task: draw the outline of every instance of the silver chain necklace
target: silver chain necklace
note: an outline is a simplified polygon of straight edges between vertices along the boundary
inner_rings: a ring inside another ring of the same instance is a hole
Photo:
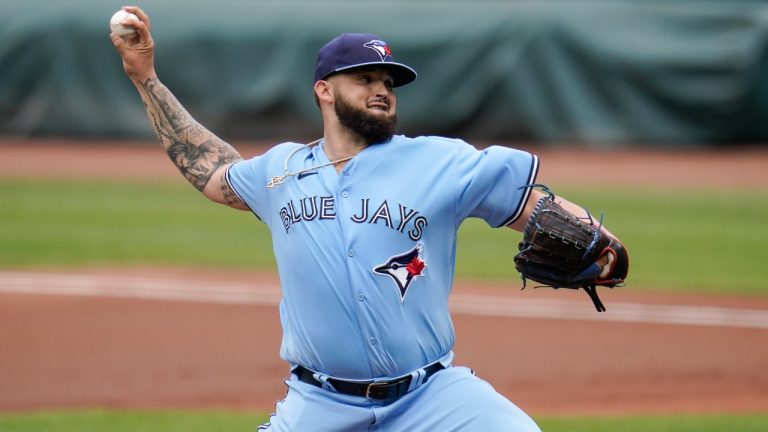
[[[288,167],[290,159],[299,151],[305,149],[310,149],[314,146],[318,145],[322,139],[318,139],[294,150],[286,157],[284,165],[284,174],[280,176],[273,176],[266,186],[266,188],[274,188],[284,183],[285,180],[290,177],[300,175],[304,173],[317,170],[323,167],[329,166],[348,161],[355,156],[351,156],[317,165],[294,172],[290,172]]]

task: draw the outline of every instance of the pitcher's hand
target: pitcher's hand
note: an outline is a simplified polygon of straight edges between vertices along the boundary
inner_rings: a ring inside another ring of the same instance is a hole
[[[150,20],[147,14],[142,10],[135,6],[126,6],[121,9],[134,14],[139,18],[139,21],[133,20],[125,20],[122,25],[136,29],[135,33],[122,37],[113,32],[109,34],[117,51],[121,55],[125,72],[134,81],[139,82],[143,82],[149,78],[156,78],[156,74],[154,68],[154,42],[150,33]]]

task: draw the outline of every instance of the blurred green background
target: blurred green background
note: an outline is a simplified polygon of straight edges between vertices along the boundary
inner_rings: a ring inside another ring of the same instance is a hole
[[[678,147],[764,142],[768,135],[768,55],[768,3],[756,0],[553,0],[529,1],[502,0],[346,1],[145,0],[140,4],[150,15],[157,48],[157,70],[162,79],[201,122],[226,137],[308,140],[321,132],[320,118],[311,96],[315,55],[323,44],[343,31],[375,33],[390,43],[395,59],[411,65],[420,73],[416,84],[399,89],[401,126],[407,134],[441,134],[503,142],[523,140],[552,145],[621,146],[659,144]],[[151,138],[152,133],[135,90],[123,74],[120,60],[108,37],[108,19],[122,3],[114,0],[20,1],[0,1],[0,135]]]

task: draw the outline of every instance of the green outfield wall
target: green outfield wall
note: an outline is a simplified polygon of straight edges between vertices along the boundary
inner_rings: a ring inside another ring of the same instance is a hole
[[[321,133],[320,117],[311,95],[314,58],[319,46],[341,32],[373,32],[389,42],[397,59],[413,66],[420,74],[415,84],[398,90],[401,129],[408,134],[440,134],[484,141],[529,141],[546,144],[573,143],[619,146],[634,144],[680,146],[708,144],[725,146],[740,142],[757,143],[768,141],[768,3],[760,1],[622,1],[575,0],[551,1],[341,1],[149,0],[139,3],[150,14],[157,47],[156,67],[161,78],[198,120],[225,138],[270,139],[309,139]],[[108,38],[108,19],[122,3],[105,0],[5,0],[0,2],[0,135],[141,138],[153,136],[138,95],[122,71],[121,63]]]

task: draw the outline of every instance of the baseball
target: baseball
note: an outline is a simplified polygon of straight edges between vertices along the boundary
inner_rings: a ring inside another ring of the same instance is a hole
[[[111,31],[121,36],[127,36],[135,33],[135,29],[133,27],[127,26],[122,25],[121,22],[128,20],[134,20],[139,21],[139,18],[134,14],[123,10],[119,10],[111,17],[110,22],[110,27]]]

